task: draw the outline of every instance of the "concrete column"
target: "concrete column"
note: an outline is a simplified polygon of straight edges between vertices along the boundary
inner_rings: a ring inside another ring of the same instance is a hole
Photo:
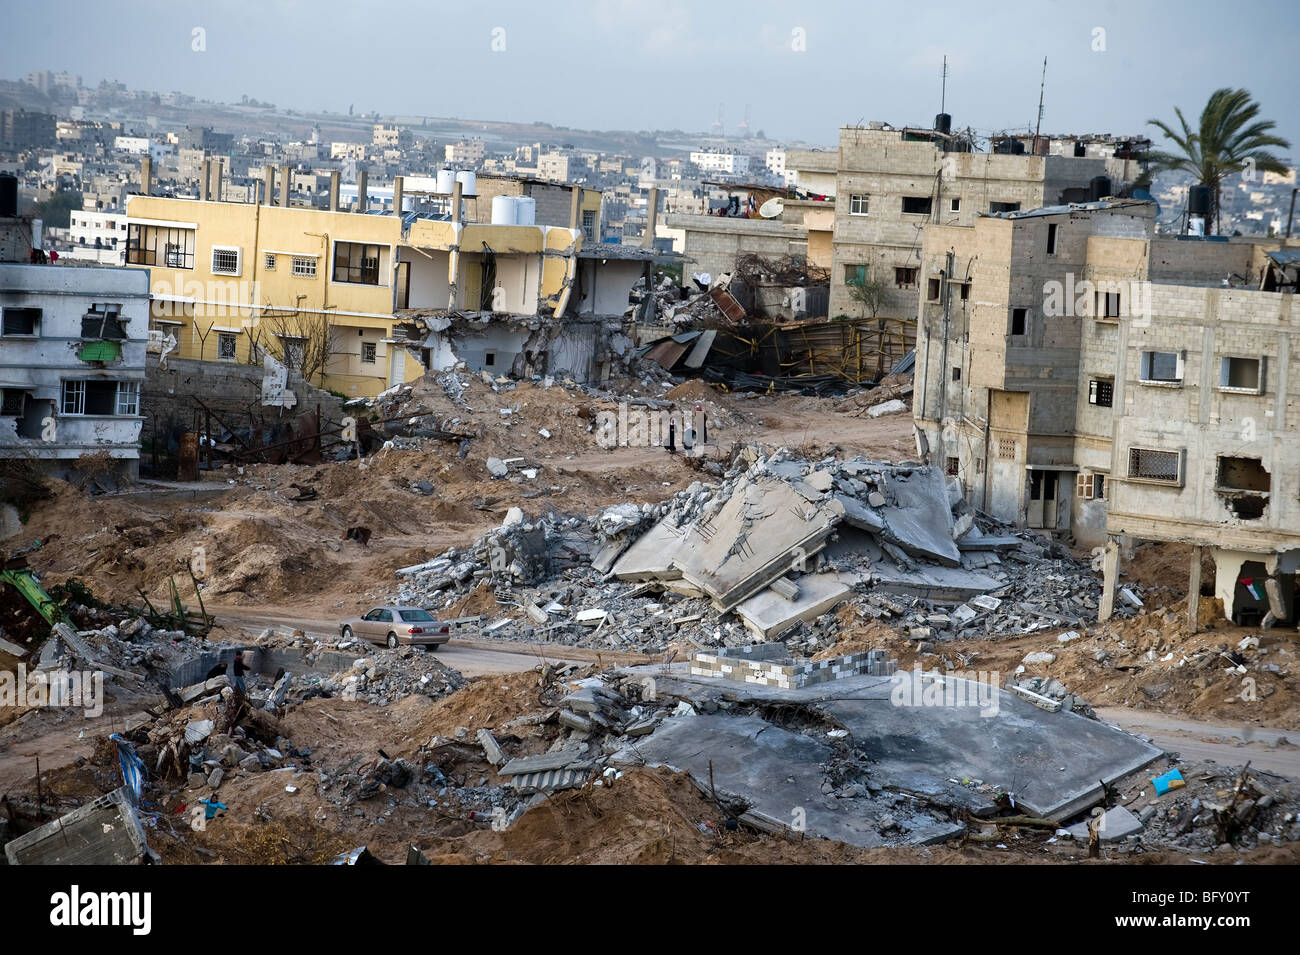
[[[1204,547],[1199,545],[1193,547],[1190,568],[1188,590],[1188,612],[1190,628],[1192,633],[1199,633],[1199,605]]]
[[[455,183],[452,196],[451,215],[451,221],[458,224],[461,220],[463,188],[463,183],[458,180]]]
[[[648,201],[648,214],[646,227],[642,242],[643,248],[653,248],[655,231],[657,224],[657,209],[659,201],[659,187],[650,187]]]
[[[291,184],[291,167],[288,165],[281,165],[279,174],[280,182],[280,206],[284,208],[290,208]]]
[[[402,208],[404,185],[404,177],[400,176],[395,176],[393,182],[393,211],[399,218],[402,214]]]
[[[266,163],[263,167],[263,178],[264,188],[263,203],[269,206],[274,204],[275,165]]]
[[[1120,560],[1120,550],[1118,542],[1115,538],[1110,537],[1105,545],[1103,555],[1103,587],[1098,614],[1098,622],[1105,622],[1113,615],[1114,601],[1118,580]]]
[[[207,201],[209,197],[209,192],[211,169],[211,160],[206,158],[201,161],[201,169],[199,179],[199,197],[200,201]]]
[[[213,201],[222,201],[223,162],[219,159],[214,159],[211,165],[211,180],[209,188],[209,198]]]
[[[582,188],[574,186],[571,190],[571,200],[569,220],[569,229],[576,230],[580,228],[580,217],[582,193]]]
[[[151,194],[152,165],[151,158],[147,155],[141,159],[141,177],[140,194],[147,196]]]
[[[329,202],[328,209],[335,212],[339,210],[340,182],[340,174],[337,170],[330,173],[329,196]]]
[[[363,214],[367,211],[368,173],[365,168],[359,168],[357,175],[358,196],[356,212]]]

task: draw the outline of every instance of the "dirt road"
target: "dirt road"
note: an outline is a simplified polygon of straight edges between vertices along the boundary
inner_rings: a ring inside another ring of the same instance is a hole
[[[1300,746],[1288,741],[1288,732],[1294,737],[1294,732],[1247,724],[1230,725],[1185,719],[1151,711],[1142,711],[1121,707],[1098,707],[1094,710],[1100,718],[1131,732],[1151,737],[1157,746],[1180,755],[1184,760],[1206,760],[1225,765],[1241,765],[1250,760],[1252,768],[1300,780]]]

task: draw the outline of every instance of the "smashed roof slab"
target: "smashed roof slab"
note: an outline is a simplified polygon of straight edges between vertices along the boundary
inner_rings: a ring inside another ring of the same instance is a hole
[[[980,816],[997,810],[992,794],[974,792],[959,781],[977,779],[1009,793],[1017,804],[1038,815],[1059,821],[1076,814],[1101,799],[1101,786],[1136,771],[1161,755],[1161,750],[1113,726],[1069,712],[1046,712],[1000,688],[981,683],[977,689],[992,705],[930,705],[920,689],[909,698],[919,705],[895,705],[896,691],[914,680],[927,687],[935,676],[902,670],[890,677],[863,675],[789,689],[690,675],[688,663],[630,668],[627,672],[653,677],[657,693],[704,705],[772,702],[806,704],[830,716],[849,732],[852,745],[868,758],[873,777],[889,789],[968,809]],[[690,767],[717,758],[706,740],[690,738],[691,752],[653,749],[665,762]],[[976,698],[974,682],[945,674],[939,678],[959,700]],[[820,792],[821,777],[805,779],[806,799]],[[638,744],[641,752],[660,736],[658,731]]]
[[[804,575],[797,579],[797,596],[792,600],[769,588],[740,603],[735,609],[746,625],[754,634],[763,639],[774,638],[799,623],[814,619],[848,597],[859,575],[825,573]]]

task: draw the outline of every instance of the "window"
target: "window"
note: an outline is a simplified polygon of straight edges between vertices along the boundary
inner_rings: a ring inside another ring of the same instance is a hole
[[[23,416],[26,392],[20,389],[5,388],[3,392],[3,400],[0,409],[0,416],[13,417],[19,417]]]
[[[969,296],[971,285],[970,281],[959,284],[960,294],[960,299],[965,302]]]
[[[915,268],[895,268],[895,278],[896,286],[902,288],[914,287],[917,284],[919,269]]]
[[[1094,313],[1098,320],[1117,319],[1121,316],[1121,297],[1119,292],[1109,292],[1097,291]]]
[[[340,282],[374,285],[379,285],[380,247],[376,244],[335,242],[333,281]]]
[[[1175,383],[1182,382],[1182,357],[1177,353],[1143,352],[1141,359],[1141,378],[1142,382]]]
[[[34,336],[38,334],[38,327],[42,313],[40,308],[10,308],[3,308],[3,336]]]
[[[128,264],[156,266],[190,269],[194,268],[195,230],[189,229],[129,224],[126,260]]]
[[[226,361],[234,361],[236,358],[236,350],[237,340],[236,333],[227,333],[223,332],[218,334],[217,347],[217,356],[219,360]]]
[[[1258,394],[1264,391],[1264,373],[1265,359],[1225,357],[1221,359],[1220,387],[1224,389],[1240,390]]]
[[[288,367],[301,370],[303,365],[305,352],[303,339],[297,337],[281,336],[283,363]]]
[[[225,247],[213,246],[212,253],[211,272],[215,274],[232,275],[239,275],[241,270],[241,250],[236,247]]]
[[[932,208],[932,197],[905,196],[902,199],[902,213],[907,214],[930,215]]]
[[[1014,336],[1023,336],[1027,334],[1028,314],[1027,308],[1013,308],[1011,314],[1010,334]]]
[[[865,265],[845,265],[845,276],[844,280],[846,285],[860,285],[865,283],[867,270]]]
[[[61,413],[67,415],[138,415],[139,382],[70,379],[63,381]]]
[[[1177,452],[1137,448],[1130,448],[1129,455],[1128,474],[1130,478],[1171,483],[1180,483],[1180,472],[1181,454]]]
[[[1002,202],[996,201],[990,203],[990,214],[1006,213],[1019,211],[1021,206],[1020,202]]]
[[[1017,443],[1014,439],[1006,438],[1001,438],[998,442],[998,457],[1001,459],[1014,460],[1018,451]]]
[[[950,198],[950,212],[957,213],[961,210],[961,198]]]
[[[948,476],[958,476],[959,472],[959,457],[946,457],[945,472]]]
[[[300,277],[315,277],[317,273],[317,263],[315,257],[294,256],[292,262],[292,275]]]
[[[1094,379],[1089,382],[1089,403],[1105,407],[1112,407],[1114,380]]]
[[[960,366],[953,366],[951,370],[951,380],[955,382],[960,381],[962,376]]]
[[[850,197],[850,215],[867,215],[869,210],[869,196],[860,194],[852,194]]]
[[[377,362],[377,345],[373,342],[363,342],[361,345],[361,362],[373,364]]]
[[[1056,252],[1058,229],[1058,224],[1048,224],[1047,249],[1046,251],[1048,255],[1054,255]]]
[[[582,229],[584,240],[590,242],[594,242],[598,239],[596,235],[597,215],[596,210],[584,210],[582,214]]]
[[[117,382],[117,401],[116,415],[137,415],[139,404],[139,382]]]
[[[937,301],[940,299],[941,287],[941,281],[936,278],[930,278],[927,284],[927,297],[929,301]]]
[[[1263,517],[1267,506],[1271,484],[1271,477],[1259,458],[1220,456],[1217,460],[1216,489],[1230,512],[1239,519],[1257,519]]]
[[[126,322],[120,317],[121,305],[114,303],[94,303],[82,317],[81,335],[83,339],[102,340],[123,340],[127,339]]]
[[[276,255],[273,253],[264,253],[264,270],[269,271],[274,271],[276,266]]]
[[[496,354],[494,351],[485,351],[484,363],[486,367],[495,367]]]
[[[1076,496],[1081,499],[1092,500],[1105,500],[1105,474],[1082,472],[1077,476],[1076,487]]]

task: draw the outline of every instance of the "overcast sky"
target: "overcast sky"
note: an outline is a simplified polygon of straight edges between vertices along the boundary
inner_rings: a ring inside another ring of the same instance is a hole
[[[939,110],[941,59],[949,55],[947,106],[956,126],[987,132],[1033,127],[1043,56],[1049,58],[1043,132],[1152,133],[1144,122],[1153,115],[1173,122],[1175,104],[1194,117],[1217,86],[1246,86],[1284,137],[1300,144],[1300,49],[1294,0],[1146,2],[1142,0],[1034,0],[989,3],[912,1],[885,5],[856,1],[584,0],[546,2],[263,0],[192,2],[185,0],[62,0],[56,3],[5,4],[7,24],[0,32],[0,63],[9,79],[38,68],[74,71],[90,86],[111,77],[133,88],[182,91],[204,98],[237,102],[242,94],[288,107],[528,121],[591,129],[709,129],[722,102],[727,132],[734,132],[749,104],[752,128],[774,137],[834,145],[841,124],[873,120],[928,125]],[[205,51],[195,51],[194,28],[203,28]]]

